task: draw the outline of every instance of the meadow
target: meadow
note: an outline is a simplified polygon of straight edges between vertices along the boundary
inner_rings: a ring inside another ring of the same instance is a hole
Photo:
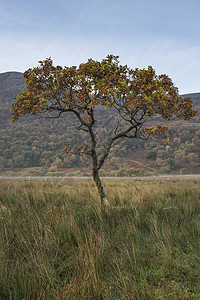
[[[5,300],[21,299],[30,300],[39,299],[43,300],[86,299],[178,299],[200,299],[200,179],[174,179],[140,180],[132,178],[128,179],[103,179],[108,198],[111,204],[108,208],[102,209],[96,188],[91,179],[71,179],[26,179],[0,179],[0,299]]]

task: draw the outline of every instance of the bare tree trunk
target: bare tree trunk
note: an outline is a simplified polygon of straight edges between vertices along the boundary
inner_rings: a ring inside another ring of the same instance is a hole
[[[100,178],[98,174],[98,171],[96,167],[95,169],[93,165],[93,178],[98,189],[99,194],[101,199],[101,203],[105,206],[108,206],[109,204],[108,200],[107,199],[103,185]]]
[[[106,196],[104,188],[98,173],[99,169],[98,168],[98,162],[96,150],[96,141],[94,133],[92,129],[92,127],[88,127],[89,132],[91,137],[92,146],[91,151],[91,155],[93,163],[93,178],[96,185],[98,189],[98,190],[101,200],[102,205],[105,206],[109,205],[109,203]]]

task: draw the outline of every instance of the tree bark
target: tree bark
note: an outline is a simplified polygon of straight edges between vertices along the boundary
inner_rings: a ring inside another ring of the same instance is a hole
[[[102,205],[106,206],[110,204],[109,203],[106,196],[104,188],[98,173],[99,171],[98,166],[98,162],[96,150],[96,141],[94,133],[92,129],[92,127],[88,127],[89,133],[90,133],[91,141],[92,146],[91,153],[93,164],[93,178],[96,185],[98,189],[98,190],[101,200]]]
[[[96,185],[98,189],[99,194],[101,199],[101,202],[104,206],[108,206],[109,204],[108,200],[107,199],[103,185],[100,178],[98,174],[98,171],[96,167],[95,169],[93,165],[93,178]]]

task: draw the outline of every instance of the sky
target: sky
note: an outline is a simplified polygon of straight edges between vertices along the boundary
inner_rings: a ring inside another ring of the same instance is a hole
[[[200,0],[92,0],[0,0],[0,73],[11,71],[18,71],[23,72],[28,68],[37,66],[39,61],[51,56],[55,65],[69,66],[77,65],[91,58],[98,60],[105,58],[108,54],[119,55],[120,63],[133,68],[146,68],[151,64],[158,74],[167,74],[178,88],[181,94],[200,92]]]

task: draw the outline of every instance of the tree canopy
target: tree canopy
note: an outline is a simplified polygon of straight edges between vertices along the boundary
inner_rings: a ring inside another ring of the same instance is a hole
[[[77,67],[76,66],[68,67],[54,66],[51,58],[39,62],[39,66],[27,70],[24,74],[27,90],[20,93],[17,98],[11,109],[12,119],[14,121],[18,119],[20,115],[25,114],[37,115],[38,114],[44,114],[50,117],[57,118],[63,113],[69,112],[75,115],[80,124],[74,128],[87,132],[91,140],[91,145],[81,149],[91,155],[93,163],[93,177],[98,188],[102,201],[107,201],[103,187],[100,179],[98,173],[109,153],[112,145],[118,138],[138,138],[147,139],[151,137],[160,136],[168,140],[167,127],[160,124],[148,127],[145,123],[154,116],[160,115],[163,120],[169,120],[175,117],[181,119],[188,120],[197,114],[192,108],[192,101],[188,98],[179,97],[178,89],[166,74],[156,75],[155,70],[150,66],[146,69],[131,69],[127,65],[123,66],[119,63],[118,56],[108,55],[104,60],[98,61],[91,59]],[[99,105],[109,109],[114,109],[119,116],[113,131],[107,140],[104,152],[99,155],[96,150],[97,141],[94,129],[94,125],[99,122],[96,118],[96,109]]]

